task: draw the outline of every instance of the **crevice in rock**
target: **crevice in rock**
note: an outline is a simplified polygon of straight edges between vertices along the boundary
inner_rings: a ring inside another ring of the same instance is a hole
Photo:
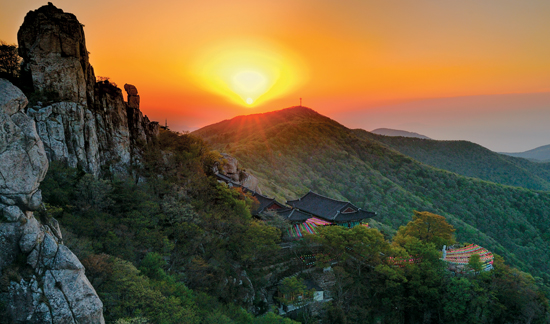
[[[45,236],[40,244],[38,244],[38,251],[37,262],[35,268],[35,273],[37,273],[39,275],[38,271],[41,266],[42,260],[42,247],[44,243],[45,238]]]
[[[49,270],[53,270],[52,269],[53,264],[57,258],[57,256],[59,252],[60,248],[59,250],[59,245],[56,241],[57,247],[56,252],[52,259],[52,261],[49,267]]]
[[[6,179],[3,175],[1,171],[0,172],[0,176],[3,180],[5,184],[6,183]]]
[[[63,295],[66,302],[71,313],[72,318],[74,323],[78,323],[76,319],[76,317],[74,313],[70,302],[68,298],[62,288],[61,282],[57,280],[57,279],[52,271],[50,269],[50,272],[56,283],[55,287],[60,290]],[[57,287],[58,286],[59,284],[59,287]]]

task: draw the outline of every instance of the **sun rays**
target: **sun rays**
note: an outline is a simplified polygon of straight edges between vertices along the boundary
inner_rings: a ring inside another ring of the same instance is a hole
[[[210,91],[223,96],[236,103],[251,107],[271,99],[278,97],[295,89],[302,84],[305,78],[305,72],[303,66],[298,58],[288,50],[268,42],[256,40],[252,41],[232,40],[216,45],[203,52],[198,60],[196,73],[201,81],[201,85]]]

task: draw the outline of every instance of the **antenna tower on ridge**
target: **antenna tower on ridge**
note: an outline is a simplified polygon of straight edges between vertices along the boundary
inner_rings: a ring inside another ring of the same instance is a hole
[[[302,107],[302,98],[300,98],[300,107]]]

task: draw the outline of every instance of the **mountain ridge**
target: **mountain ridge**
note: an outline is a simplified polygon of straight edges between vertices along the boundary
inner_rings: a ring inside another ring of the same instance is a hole
[[[373,224],[390,233],[406,222],[413,210],[426,210],[443,215],[458,229],[457,234],[460,240],[475,241],[503,255],[518,267],[550,280],[546,273],[550,266],[550,254],[546,253],[535,260],[532,254],[540,254],[543,246],[549,247],[550,214],[547,207],[550,203],[550,193],[502,185],[474,178],[461,176],[455,173],[429,166],[403,154],[388,146],[371,139],[362,138],[341,124],[308,108],[297,107],[264,114],[242,116],[205,127],[193,132],[211,144],[214,148],[236,157],[244,167],[259,178],[263,193],[284,199],[294,199],[310,189],[335,199],[347,199],[361,208],[377,212],[380,216]]]
[[[513,157],[494,152],[476,143],[460,140],[451,141],[429,140],[422,140],[411,138],[381,136],[356,128],[354,132],[357,136],[377,141],[423,163],[442,169],[457,173],[464,176],[473,177],[501,184],[537,190],[550,190],[550,163],[537,163],[520,158]]]
[[[414,138],[427,139],[432,139],[424,135],[418,133],[401,130],[392,129],[388,128],[378,128],[371,131],[370,132],[374,134],[388,136],[398,136]]]
[[[533,149],[522,152],[510,153],[502,152],[499,154],[502,154],[515,157],[528,159],[535,162],[550,162],[550,143],[549,145],[545,145],[537,147]]]

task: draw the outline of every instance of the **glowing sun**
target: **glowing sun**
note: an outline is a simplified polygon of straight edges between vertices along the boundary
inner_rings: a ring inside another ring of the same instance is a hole
[[[197,63],[197,74],[203,86],[209,90],[224,96],[236,103],[252,106],[281,95],[295,89],[304,81],[304,73],[303,68],[297,68],[303,65],[297,57],[289,51],[275,45],[261,41],[236,41],[232,40],[214,46],[202,53]]]

